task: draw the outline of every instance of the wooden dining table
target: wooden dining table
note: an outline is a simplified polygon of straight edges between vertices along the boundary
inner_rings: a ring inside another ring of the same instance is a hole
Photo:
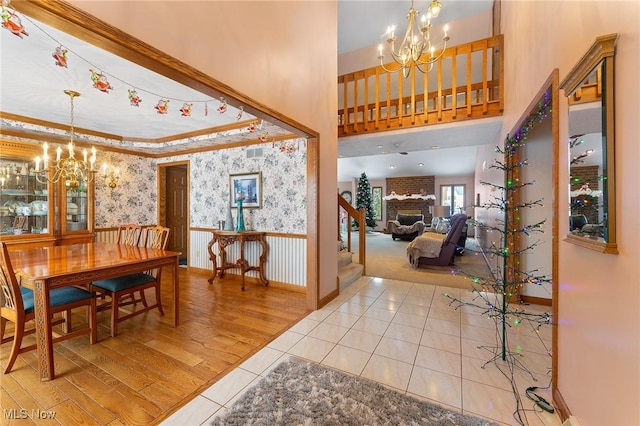
[[[39,376],[41,381],[53,380],[55,376],[54,367],[50,304],[50,290],[67,286],[86,285],[94,281],[111,278],[168,266],[172,267],[173,280],[174,326],[179,324],[179,295],[178,260],[181,253],[172,251],[101,242],[96,242],[48,247],[42,247],[20,250],[10,250],[10,256],[14,269],[23,286],[34,289],[34,308]]]

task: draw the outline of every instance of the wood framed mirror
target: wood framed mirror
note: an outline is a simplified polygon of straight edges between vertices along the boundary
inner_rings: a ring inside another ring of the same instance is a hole
[[[569,165],[569,229],[565,241],[604,253],[618,253],[616,241],[615,206],[614,104],[614,62],[615,50],[618,34],[599,36],[590,48],[560,84],[568,99]]]

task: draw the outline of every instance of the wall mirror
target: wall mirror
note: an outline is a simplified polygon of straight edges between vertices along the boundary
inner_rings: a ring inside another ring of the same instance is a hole
[[[614,63],[615,47],[618,33],[598,37],[591,47],[569,73],[559,87],[564,90],[568,100],[569,168],[569,229],[565,241],[605,253],[617,253],[615,217],[614,122]]]

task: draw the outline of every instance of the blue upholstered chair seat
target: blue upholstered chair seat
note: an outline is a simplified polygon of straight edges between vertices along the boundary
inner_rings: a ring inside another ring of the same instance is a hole
[[[73,303],[78,301],[92,298],[94,295],[88,291],[75,287],[66,287],[62,288],[51,290],[50,295],[50,307],[56,307],[62,305]],[[34,298],[33,291],[27,288],[20,286],[20,291],[22,295],[24,308],[26,314],[30,314],[34,312]]]
[[[104,280],[96,281],[92,283],[93,286],[107,290],[111,292],[117,292],[155,281],[154,277],[145,273],[136,273],[128,275]]]

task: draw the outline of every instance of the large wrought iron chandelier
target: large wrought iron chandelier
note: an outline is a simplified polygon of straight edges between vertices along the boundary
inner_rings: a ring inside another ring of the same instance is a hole
[[[70,138],[67,147],[68,153],[66,158],[62,157],[62,148],[58,147],[56,151],[56,158],[53,162],[49,157],[49,145],[45,142],[43,146],[43,157],[35,157],[35,175],[37,180],[42,183],[56,183],[61,179],[65,179],[65,185],[72,189],[78,188],[81,182],[87,184],[93,180],[96,172],[96,151],[95,147],[91,147],[91,157],[86,148],[82,152],[82,159],[76,157],[74,141],[74,98],[80,96],[80,93],[72,90],[63,90],[69,96],[71,105]],[[42,170],[40,167],[42,161]]]
[[[412,0],[407,16],[408,26],[401,44],[396,51],[395,45],[396,37],[395,32],[396,26],[389,26],[383,36],[388,36],[387,42],[390,46],[390,53],[395,62],[401,66],[397,69],[391,70],[386,68],[384,61],[384,47],[381,43],[378,48],[380,64],[385,71],[390,72],[402,70],[403,76],[407,78],[413,65],[420,71],[426,73],[432,69],[433,65],[444,53],[447,43],[450,38],[448,34],[448,25],[444,25],[443,45],[437,50],[431,39],[432,19],[437,18],[442,8],[442,4],[436,0],[433,0],[419,20],[420,12],[414,8],[414,1]]]

